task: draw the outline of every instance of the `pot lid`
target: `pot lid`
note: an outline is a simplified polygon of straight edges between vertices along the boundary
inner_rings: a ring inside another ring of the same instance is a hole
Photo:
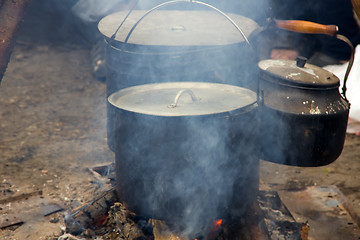
[[[255,106],[257,102],[257,96],[255,92],[247,89],[235,86],[215,83],[193,82],[171,82],[167,83],[147,84],[126,88],[112,94],[108,99],[111,105],[124,110],[143,114],[161,116],[195,116],[227,113],[244,109],[249,106]]]
[[[244,39],[237,29],[225,17],[214,11],[186,11],[164,10],[158,10],[152,12],[143,19],[136,27],[129,38],[128,43],[142,45],[173,46],[219,46],[243,42]],[[107,38],[111,38],[129,11],[121,11],[105,17],[99,22],[98,27],[99,31]],[[124,42],[130,30],[135,24],[146,12],[141,10],[134,10],[129,16],[120,29],[115,37],[115,41],[120,42]],[[240,28],[246,36],[249,36],[253,31],[259,27],[257,23],[250,19],[236,14],[227,14]]]
[[[275,60],[269,59],[260,61],[258,65],[262,72],[271,76],[280,82],[291,85],[298,86],[320,88],[338,87],[341,81],[332,73],[323,69],[323,68],[310,64],[306,63],[306,59],[302,58],[298,58],[297,61],[289,60]]]

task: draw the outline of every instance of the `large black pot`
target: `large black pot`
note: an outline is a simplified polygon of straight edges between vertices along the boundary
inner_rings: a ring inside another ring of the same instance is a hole
[[[170,223],[174,223],[184,231],[193,234],[204,226],[211,226],[210,221],[228,216],[241,216],[251,202],[255,200],[258,187],[258,167],[259,159],[257,145],[257,98],[255,92],[243,88],[222,84],[186,82],[141,85],[120,90],[109,97],[109,103],[115,107],[115,144],[117,189],[119,198],[127,204],[130,209],[142,216],[163,219]]]
[[[255,89],[253,74],[256,70],[256,61],[254,55],[245,38],[251,34],[258,26],[253,20],[235,14],[223,15],[205,4],[201,9],[195,8],[205,3],[182,1],[173,1],[163,5],[170,5],[181,2],[189,8],[181,10],[164,10],[162,5],[157,6],[155,10],[148,11],[134,10],[126,19],[127,11],[118,12],[103,18],[99,23],[98,27],[105,39],[107,45],[106,58],[107,84],[107,96],[123,88],[150,83],[186,81],[195,81],[214,82],[235,85]],[[110,149],[114,150],[113,141],[113,114],[111,106],[108,106],[107,114],[108,142]]]

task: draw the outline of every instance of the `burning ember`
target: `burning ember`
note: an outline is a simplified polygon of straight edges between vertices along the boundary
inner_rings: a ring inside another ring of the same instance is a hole
[[[193,240],[215,240],[219,234],[220,230],[221,230],[222,220],[223,219],[218,219],[213,222],[212,230],[211,231],[206,238],[196,238]]]
[[[214,230],[216,231],[220,229],[218,228],[220,228],[222,223],[222,219],[218,219],[220,220],[216,220],[214,223]]]

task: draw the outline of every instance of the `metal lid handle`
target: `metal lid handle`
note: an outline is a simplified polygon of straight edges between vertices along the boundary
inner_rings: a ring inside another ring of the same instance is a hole
[[[191,97],[192,101],[195,102],[199,100],[195,95],[192,90],[188,89],[182,89],[184,90],[180,90],[176,96],[174,100],[174,103],[173,103],[169,105],[168,104],[168,108],[175,108],[177,106],[179,99],[183,94],[184,93],[188,93]]]

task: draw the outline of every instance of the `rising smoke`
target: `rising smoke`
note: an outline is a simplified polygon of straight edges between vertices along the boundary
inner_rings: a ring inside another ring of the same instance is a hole
[[[136,211],[145,216],[164,219],[176,229],[186,236],[195,236],[199,234],[205,234],[211,229],[207,229],[215,219],[228,217],[229,213],[241,216],[247,208],[249,201],[253,200],[258,181],[257,176],[258,153],[256,147],[256,108],[251,111],[230,119],[210,116],[204,117],[154,117],[141,114],[121,113],[117,115],[119,122],[116,137],[116,148],[117,182],[120,186],[120,196]]]
[[[256,189],[258,161],[256,108],[252,111],[233,118],[192,117],[184,118],[153,117],[140,114],[130,114],[119,111],[108,115],[114,122],[115,140],[117,179],[121,196],[131,208],[146,216],[164,219],[188,237],[207,233],[212,222],[231,213],[238,217],[243,214]],[[108,94],[128,86],[154,82],[181,81],[219,82],[243,86],[256,81],[254,72],[255,66],[253,53],[246,44],[240,44],[211,49],[200,49],[187,46],[176,52],[163,52],[163,48],[142,48],[125,51],[118,49],[111,49],[107,56],[108,74]],[[72,10],[85,21],[98,21],[100,17],[112,13],[121,1],[86,1],[78,1]],[[240,13],[255,13],[257,18],[263,11],[249,11],[249,7],[253,7],[253,0],[240,3],[225,1],[206,1],[222,10]],[[140,1],[137,9],[148,9],[163,1]],[[154,35],[148,37],[156,39],[159,37],[154,30]],[[211,30],[220,31],[212,26],[206,26]],[[239,42],[244,41],[239,34]],[[146,54],[141,53],[146,49]]]
[[[81,19],[86,22],[98,22],[101,18],[117,11],[127,10],[131,4],[136,1],[126,0],[108,0],[104,1],[100,0],[79,0],[72,8],[72,12]],[[167,1],[155,0],[140,0],[137,4],[137,9],[149,9],[161,3]]]
[[[99,21],[103,17],[117,11],[123,10],[127,10],[131,4],[135,2],[135,0],[109,0],[105,1],[97,0],[79,0],[72,8],[72,12],[84,21],[88,22],[92,22]],[[212,5],[218,8],[223,11],[228,12],[236,13],[245,16],[249,17],[261,23],[264,19],[264,16],[268,14],[268,5],[267,0],[258,0],[254,1],[252,0],[234,1],[228,0],[224,1],[212,0],[206,0],[202,2],[204,2]],[[138,0],[136,9],[150,9],[162,3],[167,2],[166,0]],[[180,3],[178,8],[182,8]]]

